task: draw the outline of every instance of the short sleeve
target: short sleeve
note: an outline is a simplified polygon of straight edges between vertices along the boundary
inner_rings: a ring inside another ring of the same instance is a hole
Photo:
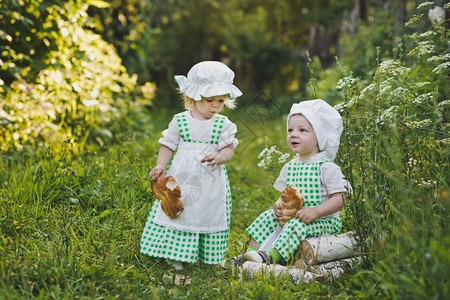
[[[286,163],[281,170],[279,175],[274,184],[273,187],[280,192],[281,192],[286,188],[287,184],[287,170],[288,168]]]
[[[321,177],[322,183],[330,196],[335,193],[339,193],[344,192],[347,194],[351,193],[352,188],[349,182],[345,177],[342,172],[341,168],[332,162],[324,162],[321,167]]]
[[[174,118],[169,124],[167,129],[162,132],[163,137],[159,139],[158,143],[162,145],[164,145],[173,151],[176,151],[179,143],[180,137],[179,131],[178,129],[177,122]]]
[[[226,118],[223,126],[222,131],[219,137],[218,146],[218,150],[220,150],[225,147],[231,144],[236,148],[239,143],[235,136],[237,132],[237,126]]]

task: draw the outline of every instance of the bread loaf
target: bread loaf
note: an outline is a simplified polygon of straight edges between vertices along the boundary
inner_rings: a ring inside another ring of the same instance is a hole
[[[157,180],[151,180],[151,188],[153,193],[157,199],[161,200],[161,207],[164,213],[170,218],[175,218],[184,210],[184,206],[181,200],[181,190],[175,179],[171,176],[164,176],[162,173]]]
[[[304,199],[297,187],[293,184],[282,191],[281,196],[281,206],[283,217],[279,218],[279,225],[283,226],[290,220],[294,217],[296,212],[303,207]]]

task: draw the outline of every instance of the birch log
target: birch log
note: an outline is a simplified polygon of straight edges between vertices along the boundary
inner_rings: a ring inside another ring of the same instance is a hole
[[[315,274],[316,278],[324,278],[331,276],[336,278],[345,273],[355,266],[357,264],[361,262],[362,258],[361,256],[358,256],[354,258],[347,258],[335,261],[333,261],[317,265],[307,267],[306,271],[310,272]]]
[[[282,266],[277,264],[273,264],[257,263],[248,261],[243,264],[242,268],[249,278],[253,278],[257,274],[265,276],[271,274],[277,277],[284,275],[290,275],[297,286],[301,282],[309,283],[315,278],[314,274],[308,271],[295,268],[287,268],[286,266]]]
[[[357,250],[357,243],[353,232],[346,232],[348,233],[333,235],[323,235],[321,236],[308,238],[301,243],[301,251],[302,259],[309,265],[314,265],[337,260],[354,256],[355,250]]]
[[[320,282],[324,282],[326,278],[330,277],[337,278],[352,268],[357,263],[362,260],[360,256],[355,258],[347,258],[342,260],[330,262],[314,266],[310,266],[306,269],[299,269],[295,267],[288,267],[275,264],[269,264],[251,262],[249,261],[245,262],[242,268],[249,278],[253,278],[255,274],[264,275],[262,276],[271,274],[278,277],[282,275],[289,275],[297,286],[300,282],[311,283],[311,281],[316,280]]]

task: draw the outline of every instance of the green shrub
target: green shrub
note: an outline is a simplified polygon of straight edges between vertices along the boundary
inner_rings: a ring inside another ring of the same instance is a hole
[[[9,86],[1,81],[0,118],[0,135],[1,151],[20,149],[25,145],[53,144],[58,149],[66,139],[82,138],[78,146],[83,147],[87,139],[101,145],[113,139],[114,129],[126,122],[128,114],[139,113],[153,96],[154,86],[150,83],[140,87],[136,82],[138,77],[128,75],[114,48],[102,40],[100,36],[83,27],[88,23],[86,12],[88,6],[80,1],[69,1],[48,6],[41,3],[32,3],[41,9],[45,7],[45,19],[42,28],[50,28],[41,36],[52,46],[40,64],[27,67],[29,71],[44,65],[37,73],[36,77],[25,77],[20,73],[16,74],[16,79]],[[15,66],[12,55],[7,67]],[[47,35],[53,37],[52,41],[45,38]]]

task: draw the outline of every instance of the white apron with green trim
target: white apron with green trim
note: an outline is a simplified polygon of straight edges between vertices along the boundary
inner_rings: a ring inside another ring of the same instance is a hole
[[[216,115],[212,125],[211,136],[210,141],[206,142],[194,141],[190,139],[189,129],[186,120],[186,116],[183,112],[176,117],[181,137],[177,151],[169,168],[165,174],[174,176],[181,189],[181,199],[184,205],[184,211],[177,217],[172,219],[168,218],[159,205],[154,221],[156,224],[182,231],[198,233],[210,233],[228,230],[226,211],[226,173],[224,165],[217,165],[215,170],[211,172],[211,167],[206,166],[206,163],[200,163],[206,154],[218,152],[217,145],[219,136],[222,128],[221,123],[224,117],[220,115]]]

